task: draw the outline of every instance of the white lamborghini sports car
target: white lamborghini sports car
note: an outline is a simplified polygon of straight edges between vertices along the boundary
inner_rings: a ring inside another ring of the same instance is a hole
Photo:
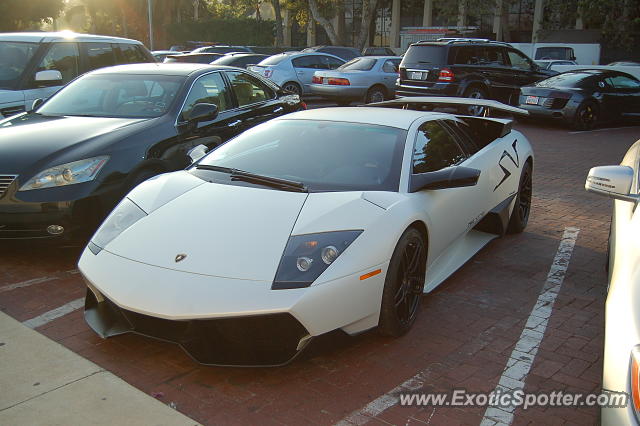
[[[351,335],[376,327],[384,334],[398,336],[407,332],[416,319],[422,293],[431,291],[494,238],[508,232],[521,232],[527,224],[532,192],[533,151],[525,136],[511,128],[511,120],[426,111],[436,105],[474,104],[489,110],[527,114],[520,109],[485,100],[445,98],[403,98],[364,107],[316,109],[289,114],[252,128],[195,161],[187,170],[160,175],[139,185],[115,208],[93,237],[78,264],[88,286],[84,318],[102,338],[132,332],[177,343],[198,362],[215,365],[283,365],[300,353],[315,336],[339,329]]]

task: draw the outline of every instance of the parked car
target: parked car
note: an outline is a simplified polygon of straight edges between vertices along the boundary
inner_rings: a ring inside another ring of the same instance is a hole
[[[229,53],[217,59],[212,62],[213,65],[224,65],[245,68],[249,65],[254,65],[269,57],[269,55],[258,54],[250,53]]]
[[[392,49],[388,47],[367,47],[362,50],[362,56],[397,56],[393,49]]]
[[[532,117],[560,120],[579,130],[589,130],[596,126],[599,122],[623,119],[640,119],[640,81],[629,74],[618,71],[603,69],[569,71],[538,82],[530,86],[526,86],[521,89],[520,107],[529,111]]]
[[[34,100],[47,98],[82,73],[98,68],[120,64],[146,62],[156,62],[150,52],[138,41],[121,38],[63,32],[49,32],[31,33],[0,33],[0,118],[7,117],[24,111],[30,108]]]
[[[285,53],[274,55],[253,66],[248,67],[249,70],[257,73],[271,80],[284,89],[290,92],[300,95],[305,94],[309,94],[313,76],[315,71],[335,69],[344,64],[345,60],[333,55],[320,53],[286,52]]]
[[[605,426],[614,425],[637,425],[640,411],[640,310],[638,296],[638,286],[640,286],[640,242],[637,237],[640,233],[640,211],[637,206],[640,195],[638,184],[640,153],[640,139],[629,148],[620,165],[594,167],[589,171],[585,186],[587,191],[608,197],[614,200],[607,254],[608,284],[605,306],[605,327],[602,390],[609,392],[628,395],[628,404],[617,406],[602,406],[600,423]]]
[[[190,63],[209,64],[214,61],[224,56],[224,54],[220,53],[195,53],[192,52],[188,53],[183,53],[175,55],[167,55],[162,63]]]
[[[336,101],[340,105],[347,105],[353,101],[362,100],[366,103],[379,102],[394,97],[395,85],[398,74],[398,67],[402,58],[395,56],[371,56],[355,58],[334,70],[324,71],[315,71],[310,88],[312,94]]]
[[[542,69],[551,70],[553,66],[560,65],[578,65],[575,61],[571,60],[560,60],[551,59],[547,60],[535,60],[536,65],[537,65]]]
[[[151,52],[152,56],[156,59],[157,62],[163,62],[166,57],[170,55],[175,55],[176,53],[175,51],[167,50],[156,50],[158,51],[153,51]]]
[[[306,52],[325,53],[333,55],[343,59],[343,60],[348,61],[362,55],[358,49],[352,47],[338,46],[315,46],[303,49],[302,52]]]
[[[194,64],[140,64],[106,68],[91,72],[73,81],[34,111],[0,121],[0,239],[58,239],[81,238],[95,229],[102,219],[130,189],[150,177],[164,172],[181,169],[190,164],[188,152],[199,144],[211,148],[262,122],[301,108],[299,98],[285,93],[272,83],[241,69]]]
[[[400,65],[400,74],[396,90],[396,96],[452,96],[482,99],[486,98],[498,100],[510,104],[517,104],[520,87],[546,78],[558,73],[541,69],[529,58],[518,50],[505,43],[470,39],[444,39],[436,42],[420,42],[410,45]],[[471,106],[465,113],[480,115],[484,113],[482,109]]]
[[[314,337],[339,329],[352,335],[377,327],[382,334],[400,337],[410,329],[418,315],[422,293],[432,291],[490,241],[506,232],[517,233],[526,229],[531,204],[533,151],[526,137],[511,127],[512,122],[406,109],[413,106],[431,106],[430,100],[405,101],[395,100],[376,107],[324,108],[290,114],[251,129],[205,156],[186,171],[166,174],[136,187],[103,223],[80,258],[79,267],[88,284],[84,315],[88,323],[103,339],[130,331],[177,343],[201,363],[219,365],[281,365],[294,359]],[[483,99],[482,104],[498,110],[523,111]]]
[[[206,46],[197,48],[192,51],[194,53],[220,53],[224,54],[228,53],[237,52],[253,53],[252,49],[244,46],[215,45],[211,46]]]
[[[631,61],[616,61],[618,62],[613,62],[607,65],[610,66],[640,66],[640,63]]]

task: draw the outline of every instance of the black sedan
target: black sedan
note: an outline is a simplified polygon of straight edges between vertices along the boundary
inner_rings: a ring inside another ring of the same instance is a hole
[[[130,189],[154,175],[183,168],[190,164],[189,152],[194,149],[212,148],[253,126],[280,115],[304,108],[297,95],[286,93],[272,83],[242,69],[198,64],[135,64],[101,69],[84,75],[69,84],[34,111],[0,121],[0,239],[67,239],[71,237],[85,238]]]
[[[519,102],[521,108],[528,110],[532,117],[546,118],[564,121],[576,130],[587,130],[591,129],[601,122],[606,122],[624,119],[640,119],[640,81],[629,74],[617,71],[601,69],[589,69],[566,72],[538,82],[530,86],[522,87]]]

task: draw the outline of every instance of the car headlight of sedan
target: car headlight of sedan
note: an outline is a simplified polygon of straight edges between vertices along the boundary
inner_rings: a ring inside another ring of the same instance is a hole
[[[289,289],[309,287],[344,251],[363,231],[359,230],[349,230],[291,236],[288,241],[277,271],[275,279],[272,285],[272,289]]]
[[[107,162],[109,158],[108,156],[99,156],[64,164],[47,169],[37,174],[22,186],[18,191],[24,191],[63,186],[87,182],[93,180],[101,169]]]
[[[132,201],[128,198],[124,198],[98,229],[88,246],[95,255],[103,248],[128,228],[141,219],[147,216],[147,213],[139,207]]]

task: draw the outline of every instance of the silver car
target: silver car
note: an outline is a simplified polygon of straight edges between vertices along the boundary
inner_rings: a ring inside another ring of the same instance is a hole
[[[370,56],[366,57],[359,57],[352,60],[333,71],[316,71],[311,86],[311,93],[336,101],[340,105],[347,105],[354,101],[364,100],[365,103],[380,102],[394,97],[396,80],[398,76],[398,67],[402,58],[396,56]]]
[[[269,79],[284,89],[298,95],[309,94],[313,76],[315,71],[322,70],[329,70],[337,68],[346,62],[342,59],[331,54],[319,53],[285,52],[285,53],[274,55],[260,62],[259,64],[248,67],[249,70],[257,73]]]

